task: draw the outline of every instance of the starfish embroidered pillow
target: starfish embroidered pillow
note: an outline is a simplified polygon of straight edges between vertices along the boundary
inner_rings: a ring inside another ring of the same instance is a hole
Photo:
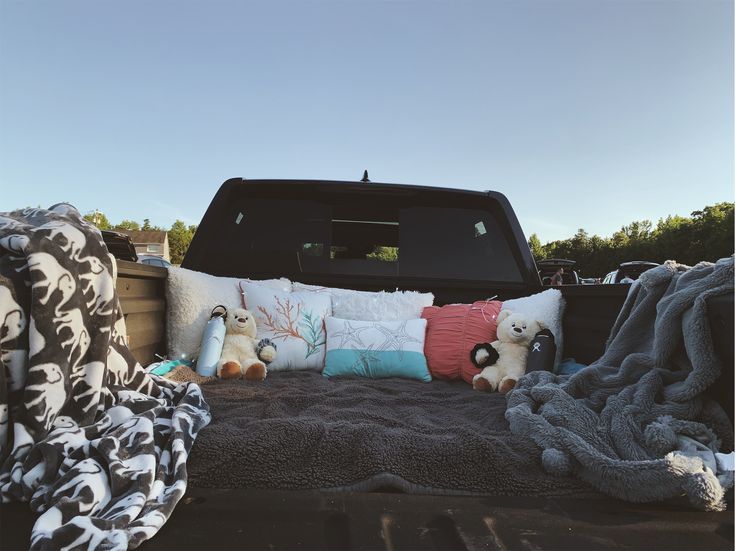
[[[268,365],[268,371],[306,369],[320,371],[324,368],[326,338],[324,321],[327,316],[331,316],[331,298],[327,295],[309,293],[285,292],[244,280],[242,284],[244,301],[248,310],[254,313],[258,332],[258,338],[270,338],[277,346],[276,359]]]
[[[397,377],[409,378],[429,382],[431,378],[424,353],[424,342],[427,323],[425,319],[415,319],[400,321],[358,321],[327,317],[326,322],[327,338],[325,367],[322,375],[329,377],[350,375],[374,378]]]

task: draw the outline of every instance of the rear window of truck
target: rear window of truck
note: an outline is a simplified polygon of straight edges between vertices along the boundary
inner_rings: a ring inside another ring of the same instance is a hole
[[[357,275],[377,277],[508,282],[522,282],[522,277],[502,231],[492,213],[481,209],[447,205],[426,204],[413,200],[408,205],[384,196],[363,196],[330,200],[322,198],[288,198],[277,196],[251,196],[230,203],[225,220],[219,222],[221,239],[218,246],[213,246],[209,253],[223,256],[231,269],[234,255],[245,273]]]

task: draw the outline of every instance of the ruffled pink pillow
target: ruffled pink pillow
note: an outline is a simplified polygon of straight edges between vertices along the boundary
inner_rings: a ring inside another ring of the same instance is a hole
[[[497,316],[502,306],[502,301],[478,301],[472,304],[453,304],[440,307],[432,306],[423,308],[422,317],[427,320],[427,326],[424,351],[431,375],[439,379],[452,380],[461,378],[471,384],[474,376],[480,372],[471,362],[470,353],[475,345],[482,342],[492,342],[496,340]]]

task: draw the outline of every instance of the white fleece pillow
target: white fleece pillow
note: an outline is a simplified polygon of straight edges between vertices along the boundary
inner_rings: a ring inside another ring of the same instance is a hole
[[[521,313],[542,322],[553,334],[556,347],[555,368],[561,361],[563,346],[563,336],[562,323],[565,306],[564,298],[558,289],[549,289],[530,296],[504,301],[500,311],[509,310],[516,313]]]
[[[166,288],[168,353],[170,358],[177,359],[184,357],[191,358],[198,354],[204,329],[210,317],[211,310],[218,305],[223,305],[228,309],[242,307],[242,298],[238,283],[248,281],[240,278],[219,277],[178,267],[169,267]],[[287,278],[259,281],[258,283],[272,289],[287,291],[291,291],[291,283]]]
[[[293,282],[293,290],[328,294],[332,299],[332,309],[334,317],[348,320],[367,321],[402,321],[420,318],[424,307],[433,305],[434,297],[433,293],[420,293],[415,291],[375,292],[369,292],[316,286]]]
[[[268,371],[307,369],[320,371],[324,368],[326,345],[325,319],[332,314],[330,295],[309,292],[290,292],[269,288],[254,282],[244,282],[245,298],[248,310],[252,312],[256,321],[259,338],[268,338],[277,345],[276,359],[268,365]]]

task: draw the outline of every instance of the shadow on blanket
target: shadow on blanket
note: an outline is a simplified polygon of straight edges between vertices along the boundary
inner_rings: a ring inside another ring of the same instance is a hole
[[[221,380],[202,387],[214,421],[200,433],[189,460],[189,475],[192,486],[218,488],[305,489],[338,489],[366,491],[391,488],[402,491],[438,494],[469,494],[539,496],[599,495],[583,482],[570,478],[549,477],[540,467],[540,451],[530,439],[513,436],[504,417],[506,400],[502,395],[477,392],[464,382],[434,381],[430,383],[400,379],[328,379],[314,372],[274,372],[262,383]]]

